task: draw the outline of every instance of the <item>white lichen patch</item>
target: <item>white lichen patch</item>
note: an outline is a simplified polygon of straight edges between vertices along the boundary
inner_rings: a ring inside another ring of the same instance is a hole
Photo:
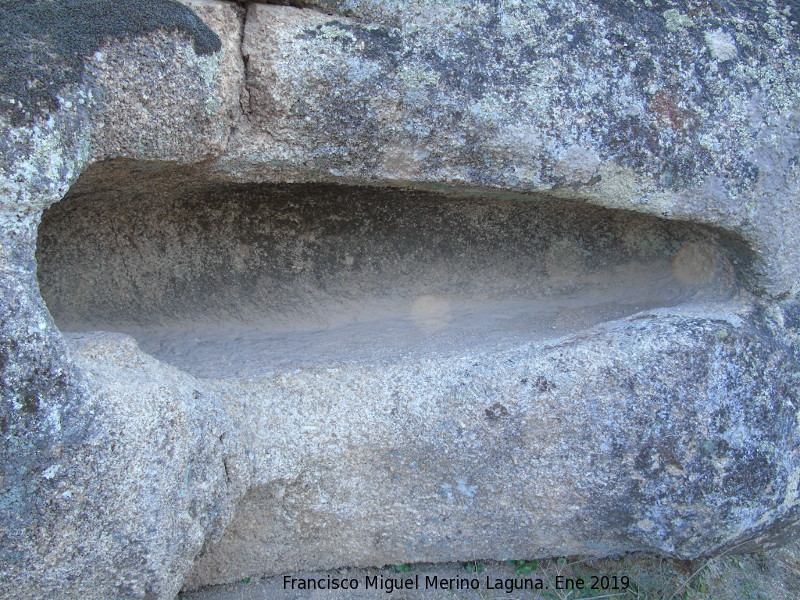
[[[323,39],[330,40],[340,40],[355,43],[357,40],[353,33],[333,24],[325,24],[317,28],[318,36]]]
[[[713,58],[720,61],[730,60],[736,57],[738,53],[735,41],[731,35],[720,29],[713,31],[707,31],[704,36],[706,43]]]
[[[423,67],[420,68],[404,65],[399,69],[397,77],[400,83],[406,87],[414,87],[435,86],[439,84],[440,76],[437,72]]]

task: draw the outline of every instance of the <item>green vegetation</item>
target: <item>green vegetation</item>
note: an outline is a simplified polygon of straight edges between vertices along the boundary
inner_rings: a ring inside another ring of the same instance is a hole
[[[470,562],[464,563],[464,569],[469,573],[474,573],[478,574],[483,572],[485,568],[483,564],[474,561]]]
[[[706,560],[688,561],[663,559],[645,555],[631,555],[614,559],[596,559],[564,558],[526,561],[522,560],[507,561],[517,575],[542,579],[549,585],[547,590],[523,593],[519,596],[520,600],[576,600],[608,598],[627,600],[786,600],[800,598],[800,542],[783,548],[757,554],[722,556]],[[569,590],[565,582],[573,582]],[[561,585],[556,585],[557,576]]]
[[[524,575],[528,575],[532,573],[538,569],[538,560],[513,560],[506,563],[510,566],[514,567],[514,573],[521,576]]]
[[[633,554],[615,558],[593,559],[566,557],[543,559],[521,559],[502,562],[472,560],[457,564],[403,564],[385,565],[383,577],[394,580],[420,578],[420,589],[397,590],[389,596],[385,589],[373,590],[374,595],[362,598],[390,598],[394,600],[426,600],[435,598],[473,600],[605,600],[800,600],[800,542],[786,547],[756,554],[722,556],[705,560],[690,561],[665,559],[643,554]],[[224,596],[232,600],[281,597],[270,593],[282,591],[282,578],[252,579],[248,577],[239,583],[237,596]],[[436,594],[424,588],[425,578],[434,575],[441,580],[456,581],[477,580],[479,584],[472,588],[439,589]],[[368,569],[350,569],[346,571],[332,571],[315,575],[354,578],[363,583],[367,575],[374,577],[375,571]],[[350,591],[326,592],[333,600],[346,600]]]

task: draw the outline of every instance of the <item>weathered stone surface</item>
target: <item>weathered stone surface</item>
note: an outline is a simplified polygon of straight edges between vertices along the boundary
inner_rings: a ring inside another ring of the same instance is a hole
[[[769,339],[752,320],[725,319],[718,315],[678,315],[661,309],[622,326],[601,327],[575,340],[520,346],[508,351],[464,351],[455,359],[407,359],[400,364],[320,369],[234,383],[234,419],[247,424],[246,439],[267,452],[257,456],[256,482],[239,505],[237,515],[220,542],[210,546],[187,581],[187,586],[232,581],[251,573],[279,573],[294,569],[465,559],[468,553],[502,560],[527,555],[604,554],[629,550],[647,550],[683,556],[710,554],[742,544],[740,551],[757,547],[778,533],[756,525],[797,520],[796,391],[790,387],[797,355]],[[743,406],[742,393],[753,399]]]
[[[195,162],[217,156],[227,148],[229,133],[241,114],[239,95],[243,81],[243,67],[239,46],[241,34],[240,8],[232,4],[190,3],[206,20],[217,43],[218,52],[204,56],[197,56],[192,44],[163,32],[155,32],[144,40],[135,38],[106,46],[94,53],[87,68],[91,75],[94,93],[101,96],[102,108],[94,120],[93,160],[121,157],[130,157],[181,162]]]
[[[799,275],[795,222],[800,145],[797,108],[797,15],[778,4],[684,2],[677,8],[666,2],[515,2],[501,7],[490,2],[320,2],[321,7],[353,18],[273,5],[250,6],[242,49],[248,60],[249,121],[255,126],[241,134],[225,161],[227,169],[248,180],[323,178],[343,182],[397,182],[405,184],[545,192],[621,208],[724,226],[740,232],[764,254],[765,284],[777,295],[793,290]]]
[[[799,225],[798,10],[771,2],[461,2],[345,0],[295,3],[307,8],[194,0],[38,1],[0,1],[0,58],[12,66],[0,86],[0,262],[0,595],[40,598],[172,598],[178,589],[303,568],[645,550],[685,557],[766,547],[794,535],[800,522],[798,429]]]
[[[65,343],[39,293],[34,255],[41,211],[60,199],[93,157],[142,152],[153,158],[195,160],[208,154],[197,142],[221,149],[227,137],[225,110],[233,99],[217,105],[215,61],[224,62],[219,39],[190,9],[175,3],[131,1],[97,2],[67,0],[63,2],[2,2],[2,59],[10,68],[0,84],[0,120],[4,134],[0,140],[0,291],[0,368],[3,372],[0,422],[0,594],[4,597],[49,598],[171,598],[205,540],[225,523],[247,477],[226,478],[226,460],[235,474],[235,428],[227,427],[216,396],[145,356],[136,359],[135,345],[118,337],[87,337],[85,344]],[[170,72],[173,85],[187,93],[167,107],[136,114],[135,135],[130,135],[131,114],[107,116],[125,92],[120,83],[159,95],[158,68],[176,55],[181,59]],[[126,81],[107,85],[102,67],[91,63],[115,55],[114,45],[134,54],[118,64]],[[167,125],[189,121],[198,127],[164,136]],[[141,374],[153,370],[133,387],[129,372]],[[103,130],[103,125],[121,129],[111,136]],[[125,64],[135,65],[133,75],[124,73]],[[151,60],[135,58],[150,51]]]
[[[60,2],[26,2],[3,0],[2,34],[4,41],[0,56],[8,71],[0,83],[0,104],[2,111],[16,125],[58,110],[70,102],[60,97],[65,87],[82,83],[86,59],[106,44],[151,33],[157,29],[180,32],[193,38],[193,47],[198,55],[207,55],[220,50],[220,40],[189,11],[181,10],[171,0],[64,0]]]

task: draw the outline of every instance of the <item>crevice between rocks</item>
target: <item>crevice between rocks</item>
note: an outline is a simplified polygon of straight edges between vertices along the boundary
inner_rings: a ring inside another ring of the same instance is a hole
[[[249,123],[252,112],[251,96],[249,86],[249,55],[244,52],[244,40],[246,33],[247,19],[249,12],[249,6],[245,3],[240,3],[240,13],[239,18],[240,26],[239,49],[243,67],[243,79],[240,91],[239,102],[244,119]]]

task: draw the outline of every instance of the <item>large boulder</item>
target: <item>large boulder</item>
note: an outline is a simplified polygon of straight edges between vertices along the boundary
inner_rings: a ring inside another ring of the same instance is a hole
[[[0,4],[0,58],[13,67],[0,82],[0,295],[0,593],[38,598],[172,598],[179,589],[301,569],[411,562],[647,551],[684,558],[768,548],[794,535],[800,521],[800,470],[798,408],[800,97],[797,9],[772,2],[562,2],[309,1],[300,7],[193,0],[8,0]]]

